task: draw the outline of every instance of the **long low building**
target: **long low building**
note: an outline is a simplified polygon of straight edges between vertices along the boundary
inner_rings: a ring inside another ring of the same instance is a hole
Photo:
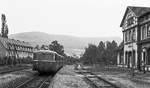
[[[32,60],[33,56],[33,47],[27,42],[17,40],[1,37],[0,38],[0,56],[1,60],[6,58],[13,59],[18,59],[31,58]]]

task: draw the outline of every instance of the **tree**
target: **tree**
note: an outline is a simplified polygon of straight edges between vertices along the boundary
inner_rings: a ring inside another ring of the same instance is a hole
[[[2,37],[4,37],[4,33],[5,29],[6,18],[4,14],[1,15],[2,24],[1,33]]]
[[[64,53],[64,49],[63,45],[59,44],[57,40],[54,41],[53,40],[49,46],[49,50],[51,50],[57,52],[59,54],[64,56],[65,54]]]
[[[113,65],[117,64],[117,51],[116,51],[118,47],[117,43],[113,40],[111,44],[112,46],[112,63]]]
[[[42,45],[40,49],[42,50],[46,50],[46,49],[45,45]]]
[[[93,64],[108,65],[115,65],[117,62],[117,54],[116,50],[118,47],[116,42],[114,41],[111,42],[109,41],[106,42],[106,46],[105,43],[102,41],[101,40],[98,46],[91,44],[90,43],[86,49],[85,47],[85,51],[82,57],[80,58],[83,63],[86,64]]]
[[[107,63],[106,62],[105,55],[105,43],[102,41],[100,41],[100,42],[97,48],[98,48],[98,49],[97,57],[96,58],[98,63],[103,64]]]
[[[6,18],[5,14],[2,14],[1,18],[2,22],[1,35],[3,37],[8,38],[8,25],[6,23]]]
[[[117,51],[116,53],[117,45],[117,44],[114,40],[111,42],[108,41],[106,45],[106,52],[107,62],[108,64],[112,64],[112,65],[116,64],[117,60]]]
[[[40,50],[40,49],[39,45],[36,45],[35,48],[36,50]]]
[[[97,46],[92,44],[89,44],[87,48],[85,48],[85,51],[82,58],[83,60],[82,61],[86,64],[95,64],[96,62],[97,48]]]

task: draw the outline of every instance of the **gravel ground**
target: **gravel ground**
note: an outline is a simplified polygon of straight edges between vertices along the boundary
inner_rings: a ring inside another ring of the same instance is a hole
[[[4,86],[9,84],[9,82],[13,81],[19,78],[27,78],[27,76],[25,75],[18,75],[12,74],[8,74],[6,75],[5,75],[1,77],[0,78],[0,86],[3,86],[4,88]]]
[[[36,72],[32,72],[31,70],[25,70],[23,71],[19,71],[6,74],[0,75],[0,88],[16,88],[14,87],[25,81],[31,78]]]
[[[114,69],[105,69],[101,70],[101,68],[99,71],[95,72],[96,74],[105,79],[111,82],[116,84],[117,85],[121,88],[150,88],[150,72],[145,74],[141,73],[136,73],[134,77],[131,77],[131,74],[129,74],[129,71],[117,69],[116,68]],[[66,66],[58,72],[55,76],[52,82],[52,85],[48,88],[91,88],[89,84],[88,84],[83,80],[83,76],[76,73],[74,72],[77,70],[74,70],[74,66]]]
[[[80,75],[76,73],[75,74],[74,67],[73,65],[68,65],[66,66],[59,71],[55,76],[51,85],[49,88],[91,88],[89,84],[88,84],[83,80],[83,76]]]

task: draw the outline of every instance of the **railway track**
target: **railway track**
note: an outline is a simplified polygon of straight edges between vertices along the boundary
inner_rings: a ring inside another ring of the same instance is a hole
[[[91,72],[77,72],[80,74],[84,75],[85,78],[88,82],[93,88],[121,88],[117,86],[116,85],[102,78]]]
[[[36,76],[30,79],[18,86],[15,88],[48,88],[49,85],[52,78],[52,76]]]
[[[0,71],[0,74],[4,74],[13,72],[18,71],[25,70],[26,69],[30,69],[30,67],[23,67],[25,68],[21,67],[23,68],[11,69],[3,71]]]

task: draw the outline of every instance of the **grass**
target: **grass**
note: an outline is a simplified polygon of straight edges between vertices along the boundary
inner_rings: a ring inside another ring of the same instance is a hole
[[[145,74],[142,72],[136,71],[138,72],[133,73],[135,74],[134,78],[131,74],[131,69],[127,68],[123,68],[115,66],[91,66],[91,68],[86,69],[97,74],[103,75],[105,77],[106,75],[111,77],[113,78],[113,77],[118,79],[119,77],[118,83],[119,82],[120,82],[119,80],[128,80],[126,81],[131,82],[132,85],[132,83],[137,85],[134,86],[138,86],[139,87],[138,88],[140,87],[139,86],[143,86],[140,88],[149,88],[150,84],[150,72],[146,72],[146,74]]]
[[[100,66],[96,65],[98,66],[91,66],[91,68],[87,68],[86,70],[97,73],[98,72],[102,72],[106,74],[115,75],[122,73],[129,73],[130,71],[130,70],[126,68],[122,68],[115,66]]]

